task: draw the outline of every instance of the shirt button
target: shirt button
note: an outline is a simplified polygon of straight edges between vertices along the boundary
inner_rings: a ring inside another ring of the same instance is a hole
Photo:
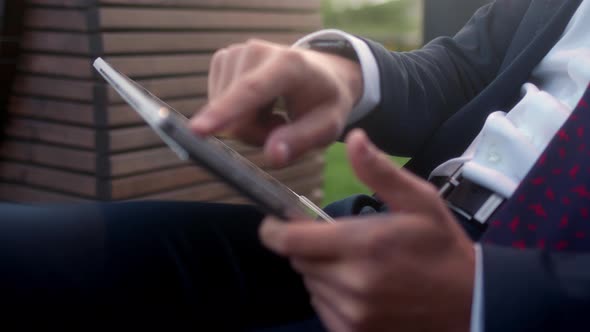
[[[487,157],[488,162],[495,164],[496,164],[502,161],[502,158],[500,154],[496,151],[492,151],[494,150],[488,152]]]
[[[533,140],[533,137],[531,133],[529,132],[522,132],[523,135],[525,139],[526,139],[530,142],[534,141]]]

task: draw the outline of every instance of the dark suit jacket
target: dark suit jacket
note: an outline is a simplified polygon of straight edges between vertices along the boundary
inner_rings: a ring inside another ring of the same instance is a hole
[[[354,125],[366,128],[370,136],[381,147],[392,154],[413,156],[407,168],[425,178],[434,167],[451,158],[460,156],[480,131],[488,115],[497,110],[508,111],[518,101],[521,86],[527,82],[533,69],[559,39],[582,0],[498,0],[481,9],[454,38],[439,38],[417,51],[406,53],[391,53],[378,44],[368,41],[379,65],[382,90],[382,102],[376,110]],[[485,331],[562,331],[590,329],[590,324],[581,325],[590,309],[590,253],[559,254],[536,251],[519,251],[484,244]]]

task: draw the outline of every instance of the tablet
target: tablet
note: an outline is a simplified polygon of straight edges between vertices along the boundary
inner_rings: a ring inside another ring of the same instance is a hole
[[[192,160],[209,171],[254,202],[265,212],[283,220],[300,219],[314,219],[327,222],[334,222],[332,218],[307,198],[294,192],[285,185],[232,149],[220,140],[214,137],[200,137],[191,132],[188,127],[188,119],[135,82],[116,70],[103,59],[99,58],[94,61],[94,67],[117,92],[148,124],[175,153],[183,160]]]

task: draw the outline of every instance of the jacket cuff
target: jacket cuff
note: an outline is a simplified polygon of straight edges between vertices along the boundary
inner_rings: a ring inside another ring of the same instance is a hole
[[[533,331],[540,331],[551,325],[551,317],[558,317],[560,309],[558,283],[554,280],[554,273],[550,259],[547,253],[536,250],[520,250],[504,247],[484,244],[483,249],[484,292],[485,296],[484,303],[484,332]]]

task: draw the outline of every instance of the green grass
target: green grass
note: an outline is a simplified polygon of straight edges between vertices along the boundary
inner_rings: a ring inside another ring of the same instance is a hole
[[[406,0],[392,1],[379,5],[368,5],[358,8],[341,11],[335,11],[331,4],[332,0],[322,0],[323,16],[325,27],[342,29],[349,32],[385,42],[394,42],[391,36],[410,35],[414,34],[420,29],[421,23],[418,16],[412,14],[416,12],[412,8],[415,4],[414,0]],[[349,164],[344,144],[336,143],[327,150],[326,157],[326,166],[324,176],[325,181],[323,206],[330,203],[354,194],[362,193],[371,194],[372,192],[357,179]],[[414,48],[414,45],[405,45],[402,40],[394,45],[386,45],[399,50],[400,45],[404,49]],[[392,157],[393,161],[401,165],[407,162],[407,158]]]
[[[370,194],[373,192],[360,182],[356,177],[348,161],[345,144],[340,143],[336,143],[327,150],[326,155],[326,166],[324,176],[325,180],[324,191],[324,200],[322,206],[354,194],[363,193]],[[402,166],[407,160],[406,158],[392,157],[393,161]]]

